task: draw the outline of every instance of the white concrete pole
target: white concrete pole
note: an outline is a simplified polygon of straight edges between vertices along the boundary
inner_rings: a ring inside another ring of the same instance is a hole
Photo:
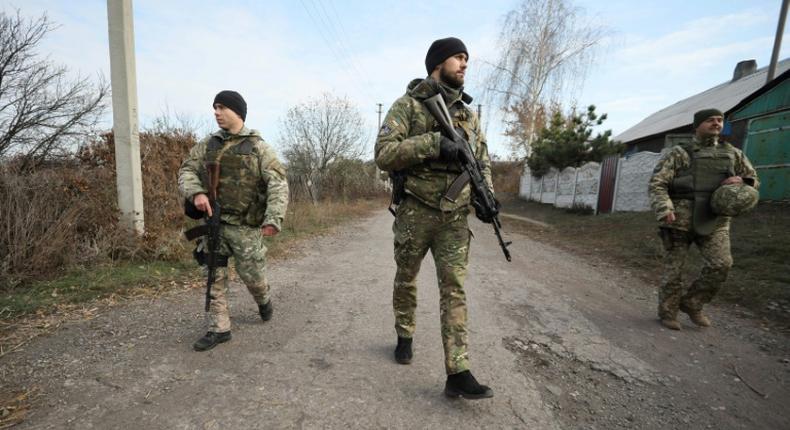
[[[132,4],[131,0],[107,0],[112,95],[113,123],[116,163],[118,201],[122,222],[139,233],[144,231],[144,219],[140,151],[138,125],[138,113]]]

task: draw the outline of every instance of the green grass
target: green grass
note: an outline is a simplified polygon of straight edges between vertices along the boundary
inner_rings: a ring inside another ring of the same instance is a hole
[[[652,288],[657,288],[661,275],[661,262],[663,253],[657,231],[657,224],[651,212],[634,212],[597,215],[584,215],[542,204],[509,198],[503,204],[504,212],[531,218],[550,224],[552,228],[546,229],[531,224],[505,219],[507,229],[523,233],[534,239],[549,243],[567,251],[593,259],[600,259],[633,270]],[[790,314],[780,307],[790,308],[790,244],[790,203],[762,203],[750,213],[733,219],[731,231],[731,245],[734,265],[725,284],[715,300],[720,303],[736,304],[749,309],[758,315],[790,326]],[[688,281],[697,276],[702,260],[696,248],[692,246],[685,276]]]
[[[0,297],[0,311],[3,318],[10,318],[35,312],[41,309],[51,308],[57,305],[84,303],[96,299],[106,297],[112,294],[127,295],[142,288],[162,288],[174,281],[200,275],[197,267],[192,261],[174,262],[152,261],[154,262],[122,262],[110,265],[104,265],[87,268],[72,268],[62,275],[52,280],[38,281],[19,287]]]

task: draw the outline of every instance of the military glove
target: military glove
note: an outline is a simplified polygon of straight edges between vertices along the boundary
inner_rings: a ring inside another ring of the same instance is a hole
[[[467,157],[466,150],[460,142],[457,142],[444,136],[442,136],[440,143],[440,150],[439,159],[448,162],[465,161]]]
[[[439,159],[443,161],[450,162],[458,161],[458,153],[460,150],[460,146],[454,141],[444,136],[441,137],[439,152]]]
[[[493,222],[495,217],[498,216],[501,206],[499,202],[495,197],[493,200],[494,204],[494,208],[488,209],[474,196],[471,203],[475,210],[475,214],[478,219],[483,222],[489,224]]]

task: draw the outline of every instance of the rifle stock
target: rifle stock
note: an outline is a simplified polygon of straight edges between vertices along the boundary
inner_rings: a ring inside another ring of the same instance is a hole
[[[512,242],[505,242],[501,234],[501,223],[498,217],[498,210],[493,193],[486,183],[479,164],[468,141],[458,134],[452,124],[452,118],[440,93],[425,100],[424,104],[439,125],[443,134],[454,141],[462,144],[464,149],[459,160],[461,167],[470,175],[470,182],[477,204],[474,205],[476,210],[482,212],[482,218],[491,219],[500,246],[505,256],[507,261],[511,261],[511,255],[507,248]]]

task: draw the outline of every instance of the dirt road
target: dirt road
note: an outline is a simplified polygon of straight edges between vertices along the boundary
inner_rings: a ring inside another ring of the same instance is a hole
[[[391,357],[395,338],[391,308],[392,254],[391,216],[385,211],[304,245],[298,256],[272,264],[269,278],[274,289],[275,318],[263,325],[249,294],[239,284],[232,287],[233,340],[208,352],[195,353],[190,345],[204,331],[201,292],[194,290],[153,301],[142,300],[111,309],[96,318],[69,324],[0,359],[3,389],[37,388],[40,395],[27,419],[18,428],[66,429],[111,428],[185,429],[312,428],[718,428],[790,428],[790,364],[787,338],[716,308],[711,311],[715,326],[701,331],[684,320],[683,332],[667,332],[654,321],[655,297],[652,289],[618,268],[583,260],[523,236],[511,235],[513,263],[505,262],[488,227],[475,222],[468,288],[472,368],[478,379],[494,388],[495,398],[481,401],[450,400],[442,396],[444,378],[434,268],[428,257],[421,272],[414,362],[410,366],[397,365]]]

